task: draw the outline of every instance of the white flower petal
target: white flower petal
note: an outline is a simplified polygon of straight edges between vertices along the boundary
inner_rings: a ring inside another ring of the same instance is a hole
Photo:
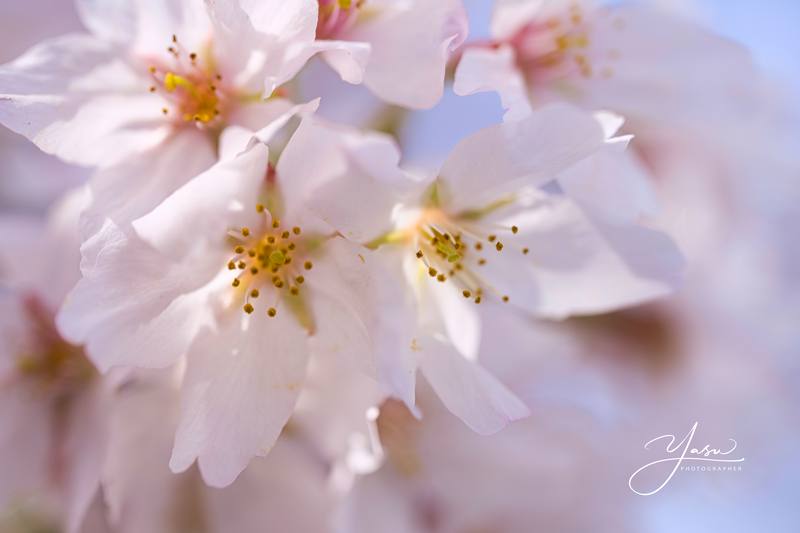
[[[493,434],[505,427],[508,423],[528,416],[530,412],[526,405],[493,376],[476,363],[466,359],[448,344],[430,337],[421,340],[422,350],[420,366],[424,375],[446,407],[476,432],[483,435]]]
[[[167,256],[181,258],[208,246],[216,250],[224,250],[228,237],[228,231],[247,226],[254,226],[263,215],[256,213],[255,206],[260,201],[259,193],[266,179],[268,148],[261,144],[255,144],[236,158],[221,161],[180,188],[149,213],[133,222],[137,234],[146,242]]]
[[[81,266],[84,276],[69,295],[57,317],[57,324],[61,333],[74,344],[86,343],[87,353],[102,371],[121,365],[147,367],[162,367],[171,365],[184,353],[198,331],[213,322],[212,312],[207,304],[208,292],[203,287],[221,266],[213,257],[204,262],[193,258],[192,268],[176,263],[168,256],[162,255],[133,235],[127,234],[108,221],[100,231],[81,247],[83,258]]]
[[[326,125],[312,118],[303,121],[284,150],[278,163],[277,172],[283,182],[288,211],[292,211],[302,204],[350,240],[364,242],[390,229],[390,216],[396,199],[388,184],[404,181],[405,177],[398,167],[400,157],[398,148],[390,137],[380,134],[363,134],[346,128]]]
[[[342,79],[348,83],[355,84],[362,84],[371,51],[370,43],[330,40],[316,40],[304,53],[309,57],[320,52],[327,62]]]
[[[138,154],[114,166],[99,170],[92,178],[90,184],[92,200],[81,221],[83,235],[88,237],[97,231],[107,218],[122,227],[147,214],[193,177],[208,169],[215,161],[214,148],[206,134],[194,128],[188,128],[180,131],[156,147],[143,154]]]
[[[588,218],[572,201],[561,199],[508,221],[519,226],[521,232],[508,242],[503,254],[520,252],[508,249],[513,241],[514,248],[528,247],[530,251],[523,261],[514,261],[513,267],[528,274],[538,292],[538,299],[523,291],[523,297],[515,297],[514,286],[507,288],[511,301],[541,316],[560,318],[575,314],[601,313],[644,302],[672,291],[680,282],[684,265],[682,256],[672,241],[661,232],[637,225],[610,225]]]
[[[627,5],[591,12],[593,30],[589,37],[600,58],[610,50],[615,51],[615,59],[592,65],[596,72],[608,68],[608,76],[595,76],[585,81],[581,91],[585,96],[585,105],[595,109],[608,109],[622,114],[633,123],[657,128],[680,127],[706,128],[711,124],[725,124],[735,128],[737,124],[731,116],[731,109],[742,109],[756,97],[752,80],[757,78],[756,70],[750,56],[743,47],[713,33],[691,21],[647,5]]]
[[[169,132],[168,124],[161,114],[162,103],[160,97],[141,89],[148,84],[117,57],[118,49],[88,36],[68,35],[44,43],[32,49],[15,61],[0,68],[0,121],[11,129],[29,138],[47,153],[56,155],[68,162],[84,165],[109,165],[135,153],[140,153],[164,140]]]
[[[170,464],[172,471],[179,472],[185,470],[197,459],[205,481],[211,486],[223,487],[232,483],[254,456],[266,454],[275,442],[293,410],[305,376],[308,353],[307,334],[289,311],[281,309],[274,318],[268,318],[265,312],[247,316],[237,310],[215,331],[207,330],[198,337],[189,354],[189,366],[185,380],[181,419]]]
[[[558,181],[562,189],[582,207],[594,216],[611,224],[635,224],[641,217],[655,215],[658,208],[656,194],[651,185],[649,176],[632,154],[626,152],[627,138],[621,138],[610,141],[595,154],[575,164],[559,174]]]
[[[519,120],[530,114],[532,109],[528,97],[528,89],[526,83],[517,66],[513,49],[507,45],[503,45],[497,48],[468,48],[463,54],[456,71],[453,89],[456,94],[467,95],[489,91],[493,91],[499,94],[503,107],[506,111],[504,121]]]
[[[566,105],[557,104],[548,106],[536,111],[522,120],[503,124],[484,129],[461,141],[451,153],[441,170],[440,177],[445,185],[446,201],[450,210],[480,208],[495,202],[504,195],[518,192],[521,186],[540,186],[554,179],[557,173],[595,152],[603,146],[605,140],[602,129],[592,115]]]
[[[357,367],[378,381],[387,392],[401,400],[414,410],[416,362],[412,339],[415,323],[412,304],[399,278],[392,276],[390,268],[380,255],[337,237],[325,243],[325,255],[317,261],[307,281],[313,292],[313,311],[318,329],[311,340],[315,353],[338,354],[352,359]]]
[[[467,34],[467,21],[463,6],[459,0],[440,0],[433,2],[426,0],[412,0],[404,3],[399,7],[393,6],[376,15],[374,19],[358,24],[346,35],[349,40],[366,42],[371,45],[371,54],[364,81],[367,87],[381,98],[391,103],[412,108],[429,108],[436,104],[442,96],[446,65],[451,52],[463,42]]]

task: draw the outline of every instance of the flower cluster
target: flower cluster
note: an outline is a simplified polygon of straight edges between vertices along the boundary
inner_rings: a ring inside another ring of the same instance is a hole
[[[472,506],[451,459],[475,462],[494,491],[494,477],[519,475],[503,457],[537,445],[533,423],[520,422],[496,436],[479,440],[535,413],[539,404],[529,392],[544,358],[574,360],[575,325],[670,294],[682,283],[685,257],[671,235],[676,227],[658,209],[669,174],[664,154],[680,154],[715,127],[726,129],[730,111],[758,94],[729,90],[753,70],[744,52],[689,22],[648,7],[597,7],[586,1],[496,0],[490,39],[468,40],[468,20],[461,0],[76,0],[83,30],[43,42],[0,69],[0,122],[52,156],[87,169],[88,182],[53,207],[47,220],[4,220],[0,256],[3,349],[0,358],[0,507],[39,505],[64,530],[163,531],[261,531],[265,530],[324,531],[335,521],[343,531],[522,531],[526,522],[512,512],[500,518],[489,496]],[[347,84],[367,87],[357,99],[399,114],[436,106],[450,80],[457,95],[496,91],[506,111],[503,122],[465,136],[435,168],[410,169],[392,128],[365,121],[333,122],[324,111],[331,88],[308,75],[320,58]],[[542,470],[526,463],[523,482],[534,483]],[[442,484],[429,491],[411,482],[434,477]]]

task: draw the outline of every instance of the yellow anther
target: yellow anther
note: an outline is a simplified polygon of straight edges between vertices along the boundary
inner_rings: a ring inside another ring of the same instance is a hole
[[[511,230],[513,234],[517,234],[519,230],[519,228],[515,225],[511,227]]]
[[[274,219],[272,223],[272,227],[277,229],[278,228],[280,227],[280,223],[279,219]]]
[[[292,232],[296,235],[299,235],[301,232],[301,228],[296,226],[292,228]]]
[[[252,291],[251,289],[250,296],[253,298],[258,298],[260,293],[258,289],[253,289]]]
[[[293,285],[290,289],[290,293],[293,295],[295,295],[299,294],[299,288],[294,286]]]
[[[289,231],[284,231],[283,233],[282,231],[281,238],[284,239],[288,239],[290,235]]]
[[[244,252],[245,250],[245,248],[243,246],[239,245],[240,246],[236,246],[234,250],[236,252],[234,253],[240,254]]]
[[[240,269],[244,269],[246,267],[246,263],[244,261],[240,261],[237,263],[237,267]]]
[[[265,207],[264,205],[259,203],[260,204],[256,204],[256,210],[258,213],[262,213],[265,211]]]
[[[497,236],[495,235],[489,235],[488,237],[488,241],[490,242],[494,242],[497,238]]]
[[[240,280],[237,278],[232,281],[232,286],[234,287],[238,287],[240,284]]]
[[[481,242],[476,242],[474,246],[477,251],[481,251],[483,248],[483,246]]]
[[[522,249],[522,253],[526,255],[528,254],[530,250],[527,247]]]
[[[233,261],[229,261],[227,266],[229,270],[234,270],[236,267],[236,263]]]
[[[444,282],[446,281],[446,277],[444,274],[440,274],[437,276],[437,280],[440,282]]]
[[[305,270],[310,270],[314,267],[313,266],[312,262],[308,261],[306,261],[303,266]]]
[[[474,303],[479,304],[481,303],[481,296],[477,296],[474,300]]]
[[[481,266],[485,265],[487,261],[483,258],[481,258],[480,260],[479,258],[478,264]]]
[[[267,238],[267,242],[270,244],[274,244],[276,239],[275,238],[274,236],[268,236]]]
[[[243,310],[247,313],[249,314],[253,312],[254,311],[254,307],[249,303],[247,303],[243,306]]]
[[[268,316],[271,317],[275,317],[277,313],[277,311],[276,309],[271,307],[267,311]]]
[[[257,267],[254,266],[250,268],[250,270],[251,274],[255,275],[258,274],[259,270]]]
[[[465,298],[470,298],[471,296],[471,292],[468,290],[464,290],[463,289],[462,294]]]
[[[277,279],[273,281],[273,285],[277,288],[281,289],[284,285],[284,283],[281,279]]]
[[[303,284],[305,280],[305,279],[302,275],[296,277],[295,280],[298,284]]]
[[[416,252],[416,257],[421,259],[423,256],[423,252],[420,250]]]
[[[498,252],[503,250],[503,246],[502,242],[497,242],[495,247]]]
[[[430,267],[428,271],[429,276],[434,277],[436,277],[437,273],[437,270],[435,269],[436,268]]]
[[[296,246],[294,243],[290,243],[287,248],[291,251],[291,250],[295,250]]]
[[[505,295],[502,297],[502,301],[507,303],[508,301],[509,303],[509,296]]]
[[[250,235],[250,231],[249,228],[245,227],[244,226],[241,230],[241,232],[242,236],[246,237]]]

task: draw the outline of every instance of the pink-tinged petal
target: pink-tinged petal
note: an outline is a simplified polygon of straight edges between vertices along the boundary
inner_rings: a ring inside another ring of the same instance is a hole
[[[367,375],[376,379],[387,393],[403,401],[413,410],[415,398],[416,355],[414,351],[413,336],[415,321],[412,304],[399,276],[393,276],[394,270],[385,257],[339,237],[326,242],[324,254],[317,262],[307,281],[313,292],[313,311],[317,329],[312,338],[313,352],[328,355],[337,355],[348,358]]]
[[[208,169],[215,161],[214,147],[206,134],[194,128],[188,128],[177,132],[160,145],[143,154],[138,154],[114,166],[97,171],[90,181],[92,202],[82,218],[81,229],[84,236],[90,236],[100,228],[107,218],[122,227],[147,214],[193,177]]]
[[[15,61],[0,68],[0,122],[30,139],[46,152],[57,156],[68,162],[90,166],[104,166],[112,164],[134,153],[139,153],[160,143],[169,133],[169,126],[160,111],[163,105],[159,96],[147,92],[147,80],[141,78],[117,57],[118,49],[88,36],[69,35],[40,44]]]
[[[479,434],[488,435],[495,433],[503,428],[510,422],[527,417],[531,413],[526,405],[498,380],[476,363],[465,358],[451,345],[443,340],[427,337],[420,340],[422,352],[420,359],[420,367],[425,377],[446,407],[472,429]]]
[[[435,2],[424,0],[413,0],[402,5],[387,4],[385,9],[373,18],[357,24],[347,35],[348,40],[365,42],[371,44],[371,53],[364,80],[366,86],[381,98],[391,103],[417,109],[434,107],[443,94],[445,72],[450,53],[462,44],[467,34],[467,19],[461,0],[442,0]]]
[[[255,456],[266,454],[274,444],[292,413],[304,380],[309,353],[307,333],[288,309],[280,309],[277,315],[271,318],[264,312],[247,316],[236,309],[215,330],[207,330],[197,338],[189,354],[189,365],[183,388],[182,413],[170,464],[171,469],[176,472],[184,471],[197,459],[204,480],[212,487],[229,486]]]
[[[584,209],[595,217],[610,224],[634,224],[644,216],[652,216],[656,214],[658,203],[656,194],[651,185],[650,177],[634,156],[626,151],[628,138],[618,138],[610,141],[595,154],[577,163],[558,175],[558,181],[564,192],[573,199]]]
[[[57,317],[57,325],[63,336],[76,344],[85,343],[88,355],[103,372],[115,366],[166,367],[183,355],[199,330],[211,324],[214,318],[207,302],[209,288],[203,288],[220,268],[220,262],[214,257],[189,258],[191,265],[180,264],[171,257],[159,253],[136,236],[123,231],[108,221],[98,233],[85,242],[81,249],[83,277],[67,297]]]
[[[229,238],[228,231],[246,227],[254,227],[264,217],[256,212],[255,207],[261,201],[259,194],[266,178],[268,158],[267,146],[255,144],[236,158],[221,161],[180,188],[149,213],[133,222],[133,226],[140,238],[168,257],[183,258],[206,247],[221,251],[227,248],[225,244]]]
[[[684,266],[682,255],[672,240],[662,232],[637,225],[611,225],[589,218],[574,202],[564,199],[553,200],[506,222],[520,226],[519,234],[506,243],[506,248],[495,261],[505,258],[506,252],[520,254],[519,248],[528,247],[529,255],[510,259],[505,271],[523,271],[531,278],[524,286],[521,281],[517,286],[523,288],[522,297],[515,297],[515,286],[509,286],[507,290],[512,302],[541,316],[553,318],[563,318],[570,315],[600,313],[638,304],[668,294],[680,283]],[[530,282],[538,293],[538,298],[531,295]],[[494,279],[502,279],[501,273]]]
[[[605,140],[602,129],[592,115],[566,105],[556,104],[538,110],[522,120],[503,124],[484,129],[461,141],[451,153],[441,170],[440,177],[443,181],[448,209],[453,210],[480,208],[493,203],[505,195],[516,193],[523,186],[540,186],[554,179],[559,172],[594,153],[604,145]]]
[[[453,89],[456,94],[467,95],[483,92],[492,91],[497,92],[501,99],[502,106],[506,110],[504,121],[519,120],[530,114],[532,109],[529,101],[527,85],[516,64],[513,49],[507,45],[503,45],[497,48],[469,48],[464,52],[456,70]]]
[[[363,243],[390,229],[390,215],[396,200],[391,185],[404,182],[406,177],[399,168],[399,151],[392,138],[381,134],[366,134],[347,128],[331,125],[309,118],[300,125],[283,152],[277,166],[278,177],[283,180],[288,212],[304,206],[349,239]]]

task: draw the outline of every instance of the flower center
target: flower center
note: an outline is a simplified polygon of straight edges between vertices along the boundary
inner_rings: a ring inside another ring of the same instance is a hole
[[[531,81],[542,83],[576,75],[587,79],[595,77],[610,78],[613,74],[613,69],[606,61],[618,59],[619,51],[610,50],[606,57],[601,57],[591,51],[590,30],[581,7],[574,3],[562,16],[555,16],[543,22],[532,23],[522,28],[510,41],[517,52],[518,63]]]
[[[20,374],[48,388],[53,388],[62,393],[68,393],[77,389],[95,376],[96,372],[80,347],[67,343],[56,330],[52,314],[36,296],[29,296],[24,299],[24,312],[32,327],[31,342],[23,347],[18,348],[16,363],[17,369]]]
[[[268,302],[266,313],[270,317],[276,316],[280,301],[286,296],[299,296],[306,275],[313,267],[313,263],[305,258],[312,245],[309,239],[303,236],[300,226],[284,227],[277,218],[272,218],[263,204],[256,204],[256,211],[264,215],[260,230],[255,232],[246,227],[232,230],[228,233],[231,238],[234,254],[227,264],[228,269],[237,273],[230,284],[243,296],[243,311],[249,315],[255,311],[254,303],[263,296]]]
[[[172,115],[177,122],[194,123],[199,126],[206,126],[216,121],[223,111],[225,96],[220,87],[223,78],[215,72],[210,50],[206,50],[202,59],[196,52],[189,52],[181,45],[176,36],[172,36],[172,45],[166,48],[171,58],[161,65],[148,67],[153,81],[149,91],[155,93],[160,93],[171,106],[162,108],[163,115]]]
[[[359,11],[365,4],[367,0],[318,0],[319,6],[319,13],[317,29],[317,39],[330,39],[340,35],[354,24],[358,17]]]
[[[426,270],[428,275],[440,283],[453,282],[461,289],[463,297],[473,300],[476,304],[480,304],[486,292],[497,293],[484,278],[481,271],[492,259],[493,254],[505,253],[506,247],[497,233],[486,234],[465,216],[450,217],[437,209],[423,211],[417,222],[413,227],[412,237],[417,249],[415,255]],[[515,226],[508,228],[497,226],[498,232],[507,232],[511,235],[516,235],[519,229]],[[511,297],[504,294],[494,294],[507,303]],[[524,248],[522,253],[527,255],[528,249]]]

